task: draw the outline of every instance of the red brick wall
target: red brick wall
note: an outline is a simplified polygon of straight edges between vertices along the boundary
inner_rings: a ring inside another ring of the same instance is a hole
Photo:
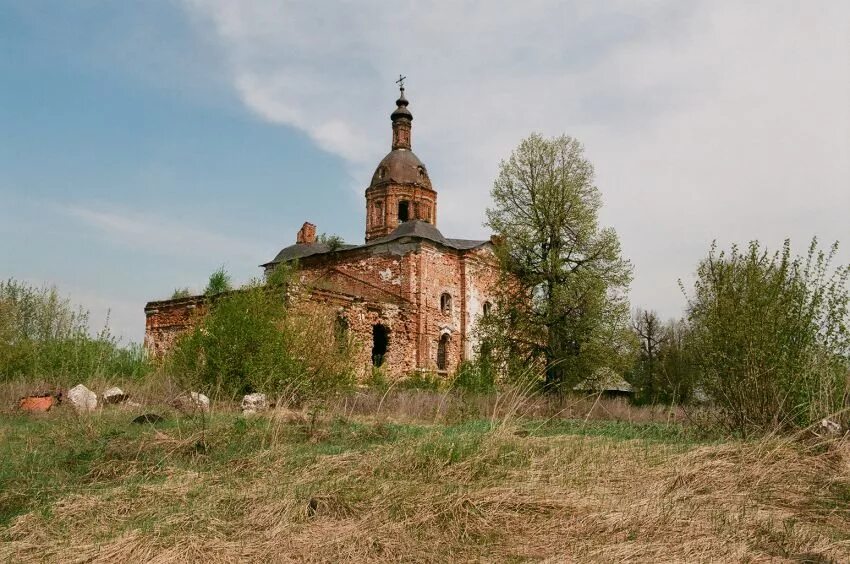
[[[446,373],[452,374],[464,358],[471,358],[474,347],[474,328],[485,301],[491,300],[498,274],[490,248],[484,247],[468,251],[449,249],[427,241],[415,240],[409,242],[398,242],[387,248],[372,247],[352,252],[342,252],[301,259],[299,274],[302,296],[311,303],[320,303],[335,310],[336,314],[345,318],[352,336],[357,344],[357,372],[363,378],[371,372],[372,326],[381,323],[389,329],[389,346],[383,368],[389,377],[401,377],[417,369],[436,370],[438,342],[443,334],[449,335]],[[200,297],[151,303],[146,307],[147,321],[145,344],[154,355],[161,355],[171,347],[177,335],[189,328],[205,310],[204,299]],[[445,313],[440,309],[442,293],[451,295],[451,310]]]
[[[404,200],[409,202],[409,220],[420,219],[436,225],[437,219],[436,194],[434,190],[413,184],[393,184],[371,187],[366,191],[366,216],[367,220],[366,233],[366,240],[388,235],[399,225],[398,216],[398,202]],[[380,206],[375,205],[380,201]]]
[[[465,256],[466,268],[466,310],[467,314],[466,327],[465,358],[472,358],[478,345],[476,330],[477,324],[483,314],[484,304],[489,301],[491,306],[495,307],[495,291],[499,282],[499,268],[495,257],[490,247],[484,247],[467,252]]]
[[[206,310],[206,299],[202,296],[183,298],[148,303],[145,308],[146,320],[146,328],[144,344],[149,353],[158,358],[164,355],[173,345],[178,336],[193,326],[204,314]]]
[[[416,364],[415,311],[408,307],[401,307],[394,304],[370,302],[331,292],[316,291],[304,296],[312,304],[320,303],[332,310],[336,315],[345,319],[355,348],[354,356],[356,374],[360,380],[367,378],[372,370],[373,327],[377,324],[384,325],[389,331],[389,343],[387,353],[381,368],[390,378],[399,378],[415,370]]]

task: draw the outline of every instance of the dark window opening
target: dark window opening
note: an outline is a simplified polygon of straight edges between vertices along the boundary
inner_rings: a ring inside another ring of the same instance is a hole
[[[409,201],[400,201],[398,205],[398,218],[399,222],[405,222],[409,220]]]
[[[447,352],[449,340],[449,335],[444,333],[441,337],[438,343],[437,350],[437,366],[438,370],[447,370]]]
[[[372,361],[374,366],[379,367],[383,364],[388,349],[389,339],[389,330],[383,325],[377,324],[373,326],[373,336]]]
[[[440,300],[440,309],[443,314],[450,314],[452,307],[452,299],[449,293],[442,293]]]
[[[483,304],[483,315],[486,317],[490,315],[492,310],[492,306],[491,302],[487,301]]]

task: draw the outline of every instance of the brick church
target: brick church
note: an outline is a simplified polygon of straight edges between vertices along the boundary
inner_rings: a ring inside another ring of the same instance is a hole
[[[358,245],[329,245],[316,239],[316,226],[306,222],[298,232],[295,244],[283,248],[271,261],[261,266],[267,273],[281,263],[297,262],[301,294],[309,301],[334,309],[339,324],[349,331],[356,345],[361,377],[377,365],[395,378],[420,370],[451,374],[460,362],[475,355],[475,323],[492,308],[492,293],[498,277],[491,240],[448,239],[437,228],[437,195],[424,163],[411,151],[411,129],[413,117],[402,87],[392,115],[392,150],[380,161],[365,192],[366,208],[365,243]],[[203,295],[147,303],[145,346],[155,355],[164,354],[179,334],[189,328],[206,307]]]

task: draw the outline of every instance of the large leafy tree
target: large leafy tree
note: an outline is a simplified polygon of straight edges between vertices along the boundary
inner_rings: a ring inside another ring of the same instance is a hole
[[[546,366],[546,382],[551,386],[569,385],[591,376],[599,367],[620,368],[634,345],[629,326],[629,309],[626,294],[632,273],[631,263],[622,258],[619,240],[615,230],[599,226],[598,213],[602,204],[600,192],[594,183],[594,171],[579,142],[567,136],[548,138],[533,133],[502,163],[491,193],[494,206],[487,210],[487,225],[502,237],[496,251],[505,276],[495,313],[484,323],[485,341],[491,350],[499,350],[508,358],[525,364],[536,361]]]

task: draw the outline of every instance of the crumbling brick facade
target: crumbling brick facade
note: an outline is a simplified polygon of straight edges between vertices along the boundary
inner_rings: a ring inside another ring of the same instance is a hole
[[[178,336],[193,326],[205,314],[207,307],[204,296],[192,297],[150,302],[145,306],[146,322],[146,327],[144,344],[149,353],[156,357],[161,357],[173,346]]]
[[[362,245],[344,245],[332,248],[316,239],[316,226],[306,222],[297,234],[295,245],[284,248],[272,261],[263,265],[267,273],[280,264],[297,262],[300,298],[332,308],[348,330],[357,346],[358,373],[366,377],[375,365],[392,377],[400,377],[420,369],[450,375],[464,359],[471,359],[476,350],[475,326],[491,303],[498,276],[492,241],[447,239],[436,229],[436,195],[424,166],[410,149],[411,116],[403,90],[393,114],[393,150],[379,163],[366,194],[366,242]],[[192,326],[205,309],[203,298],[150,302],[145,309],[147,317],[146,345],[154,354],[163,354],[172,345],[176,335]]]

